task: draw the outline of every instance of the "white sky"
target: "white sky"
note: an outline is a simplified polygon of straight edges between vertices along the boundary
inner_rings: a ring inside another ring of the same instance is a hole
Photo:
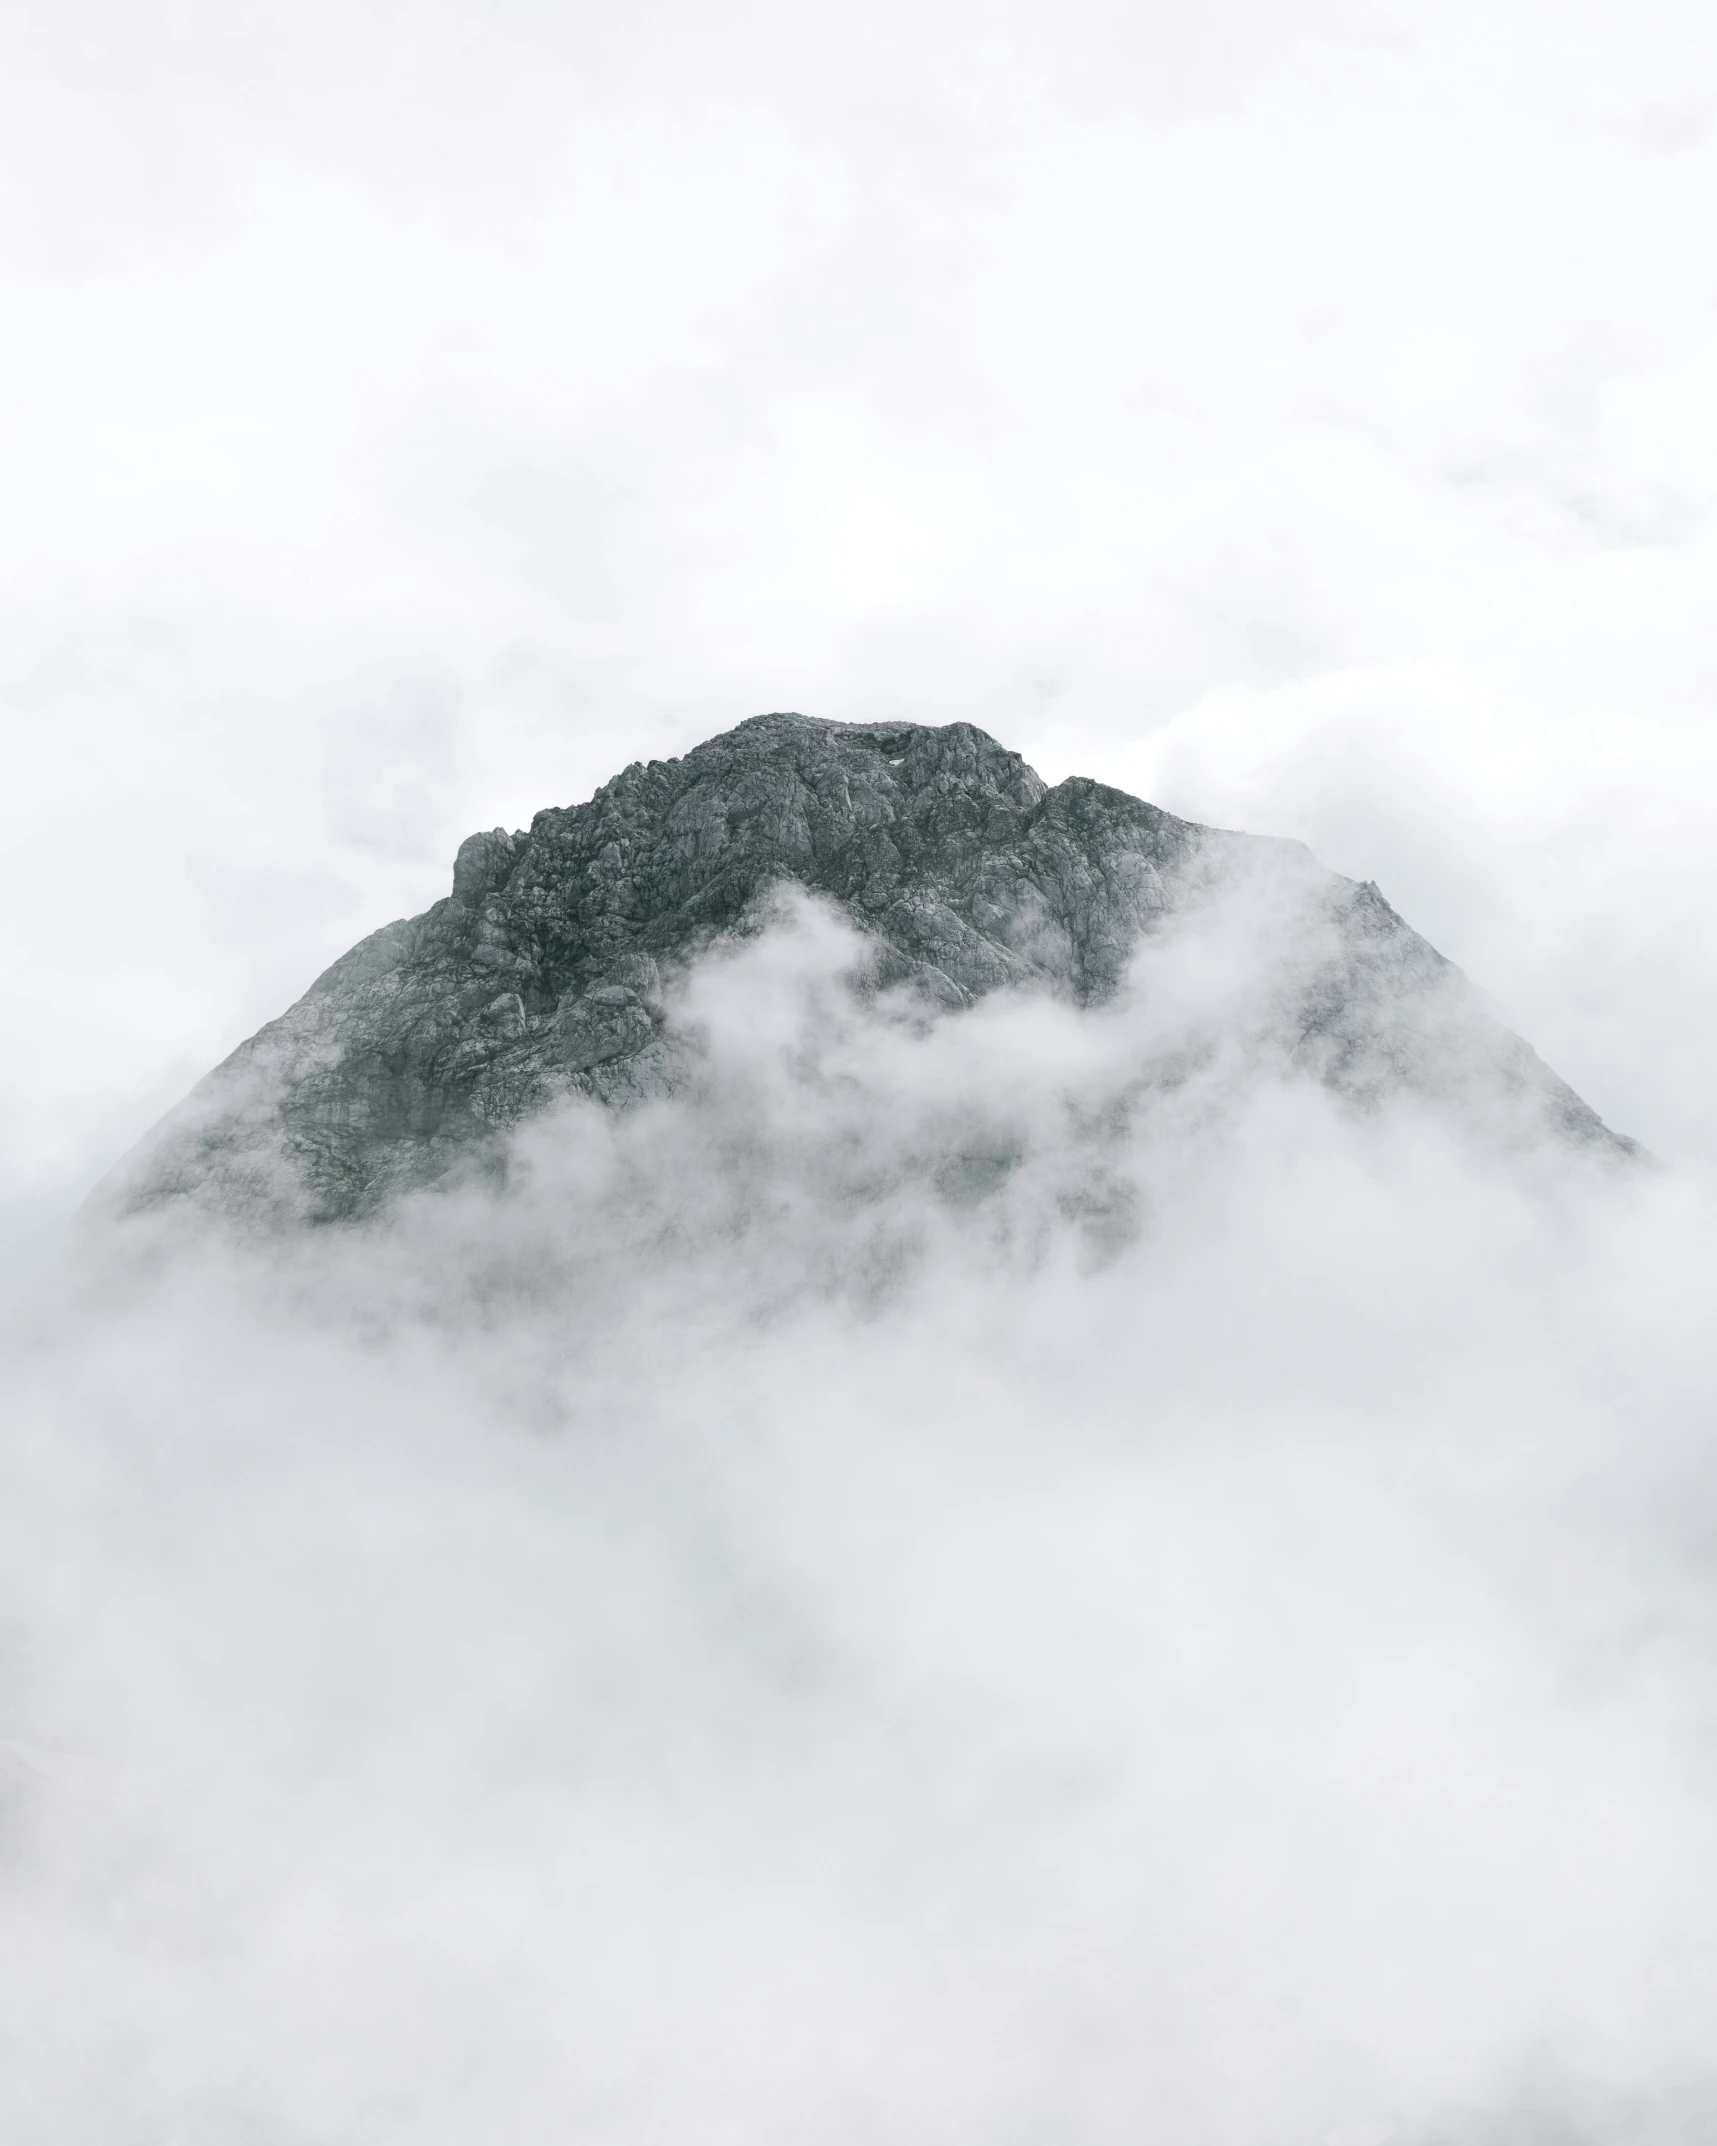
[[[673,753],[761,708],[981,721],[1045,771],[1104,775],[1194,816],[1307,837],[1330,864],[1379,882],[1612,1120],[1674,1158],[1712,1159],[1717,633],[1710,596],[1717,496],[1717,24],[1679,5],[1048,4],[831,7],[92,0],[12,1],[0,18],[0,684],[6,712],[5,950],[18,1035],[4,1066],[5,1183],[32,1206],[73,1195],[177,1093],[360,933],[440,895],[462,834],[582,796],[628,759]]]

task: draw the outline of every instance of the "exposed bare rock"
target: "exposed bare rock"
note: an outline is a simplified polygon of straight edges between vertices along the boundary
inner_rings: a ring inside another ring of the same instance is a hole
[[[1401,1090],[1463,1107],[1504,1107],[1539,1133],[1615,1157],[1637,1153],[1497,1020],[1460,974],[1397,916],[1376,889],[1329,874],[1298,844],[1206,829],[1088,779],[1047,786],[1019,757],[973,726],[856,725],[778,713],[754,718],[675,761],[633,764],[582,805],[539,812],[528,832],[477,833],[459,848],[450,897],[363,940],[201,1084],[114,1176],[113,1196],[132,1207],[182,1194],[325,1219],[357,1215],[464,1162],[499,1155],[505,1131],[571,1093],[617,1105],[674,1088],[696,1049],[672,1018],[675,989],[690,963],[721,939],[753,929],[769,890],[791,881],[840,906],[872,949],[861,988],[913,992],[928,1012],[956,1012],[1000,988],[1048,991],[1088,1007],[1116,994],[1141,943],[1228,897],[1249,901],[1273,967],[1267,1012],[1251,1042],[1278,1065],[1320,1078],[1362,1104]]]

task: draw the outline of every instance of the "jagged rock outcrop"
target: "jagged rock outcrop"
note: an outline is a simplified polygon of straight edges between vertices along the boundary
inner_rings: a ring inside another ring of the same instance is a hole
[[[971,725],[848,724],[777,713],[752,719],[675,761],[633,764],[582,805],[539,812],[528,832],[475,834],[460,847],[450,897],[363,940],[201,1084],[117,1173],[111,1195],[125,1206],[150,1205],[183,1193],[328,1219],[356,1215],[497,1147],[509,1128],[571,1093],[618,1104],[674,1088],[696,1053],[672,1019],[676,983],[700,952],[751,928],[770,888],[793,882],[841,906],[871,949],[860,987],[902,990],[950,1013],[1009,986],[1050,991],[1089,1007],[1115,995],[1141,942],[1229,897],[1250,899],[1275,963],[1257,1048],[1364,1101],[1402,1088],[1437,1100],[1503,1106],[1538,1132],[1616,1157],[1636,1152],[1494,1018],[1458,972],[1396,915],[1376,889],[1329,874],[1298,844],[1202,828],[1089,779],[1048,786],[1017,756]]]

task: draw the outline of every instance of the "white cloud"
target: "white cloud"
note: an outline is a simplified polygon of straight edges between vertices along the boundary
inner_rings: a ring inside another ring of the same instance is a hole
[[[815,918],[705,971],[692,1000],[712,1057],[679,1103],[535,1126],[509,1196],[428,1196],[387,1227],[260,1247],[185,1240],[169,1259],[92,1245],[9,1354],[21,1419],[6,1448],[5,1679],[7,2120],[66,2138],[448,2139],[1075,2135],[1241,2141],[1357,2130],[1473,2142],[1541,2120],[1565,2137],[1669,2139],[1706,2107],[1710,1585],[1705,1206],[1666,1174],[1510,1165],[1411,1111],[1343,1121],[1316,1089],[1270,1086],[1213,1119],[1194,1093],[1118,1124],[1092,1107],[1139,1061],[1141,1018],[997,1003],[928,1032],[854,1007],[834,981],[845,943]],[[949,1165],[995,1152],[1012,1166],[976,1180]]]

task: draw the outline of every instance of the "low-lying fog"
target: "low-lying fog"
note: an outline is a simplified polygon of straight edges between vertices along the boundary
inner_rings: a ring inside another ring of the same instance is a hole
[[[1321,1092],[1213,1062],[1172,1095],[1125,1099],[1127,1071],[1177,1017],[1172,949],[1107,1013],[997,1001],[935,1027],[846,992],[844,931],[810,907],[698,977],[687,1009],[709,1049],[698,1092],[617,1120],[584,1107],[526,1131],[510,1191],[422,1195],[382,1226],[264,1242],[178,1219],[89,1236],[15,1318],[7,1368],[23,1403],[4,1466],[0,2132],[63,2146],[564,2146],[944,2142],[944,2146],[1473,2146],[1693,2140],[1717,2121],[1717,1764],[1710,1206],[1672,1171],[1507,1149],[1418,1109],[1345,1116]]]

